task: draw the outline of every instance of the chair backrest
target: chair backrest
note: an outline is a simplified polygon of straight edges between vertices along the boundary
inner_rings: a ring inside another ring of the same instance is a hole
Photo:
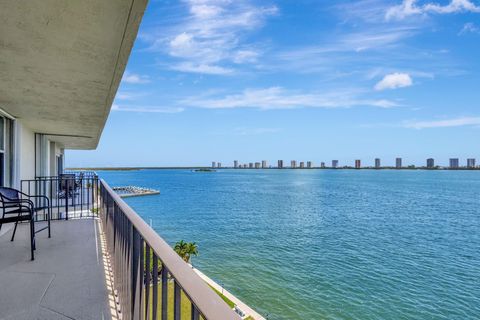
[[[68,189],[73,189],[73,188],[75,184],[75,174],[62,174],[58,177],[60,177],[60,189],[64,191]]]
[[[16,200],[20,199],[20,194],[18,190],[11,188],[4,187],[0,187],[0,201],[4,202],[6,201],[7,202],[10,200]]]

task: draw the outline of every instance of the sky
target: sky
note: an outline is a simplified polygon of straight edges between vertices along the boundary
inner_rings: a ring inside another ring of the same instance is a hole
[[[150,0],[125,72],[97,150],[67,152],[67,166],[76,167],[123,166],[207,166],[214,160],[230,166],[235,159],[242,163],[265,160],[274,165],[278,159],[329,163],[337,158],[341,165],[353,165],[354,159],[361,159],[364,165],[372,165],[375,157],[382,158],[382,165],[393,165],[396,157],[402,157],[405,164],[425,165],[425,158],[433,157],[439,165],[447,164],[450,157],[460,158],[461,164],[471,157],[480,159],[480,0],[361,0],[357,1],[277,0]]]

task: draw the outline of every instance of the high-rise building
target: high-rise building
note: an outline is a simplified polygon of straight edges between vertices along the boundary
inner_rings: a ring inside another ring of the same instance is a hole
[[[321,162],[321,168],[325,168],[325,162]]]
[[[216,163],[214,160],[212,163],[212,168],[216,168]]]
[[[291,160],[291,168],[296,168],[296,160]]]
[[[427,168],[434,168],[435,166],[434,159],[432,158],[428,158],[427,161]]]
[[[234,168],[238,168],[238,160],[234,160]]]
[[[375,161],[375,168],[378,169],[381,167],[381,160],[380,158],[376,158]]]
[[[280,169],[284,168],[283,167],[283,160],[278,160],[278,165],[276,166]]]
[[[255,162],[255,167],[256,169],[260,169],[261,164],[259,163],[261,162]]]
[[[361,167],[361,160],[355,160],[355,167],[356,169],[360,169]]]
[[[300,162],[300,168],[302,168],[302,170],[305,166],[304,162],[302,162],[304,161]]]
[[[332,160],[332,168],[337,168],[338,166],[339,161],[337,160]]]
[[[254,164],[250,162],[249,165],[250,170],[251,169],[254,168]]]
[[[221,168],[221,163],[219,161],[217,164],[218,169],[219,168]]]
[[[398,169],[402,168],[402,158],[396,158],[396,168]]]
[[[312,168],[312,162],[311,161],[307,161],[307,168]]]
[[[452,158],[449,160],[450,168],[453,169],[458,169],[459,167],[459,159],[457,158]]]
[[[266,160],[262,160],[262,167],[263,169],[267,168],[267,161]]]
[[[468,160],[467,158],[467,167],[470,168],[475,168],[476,162],[477,161],[473,158],[469,158]]]

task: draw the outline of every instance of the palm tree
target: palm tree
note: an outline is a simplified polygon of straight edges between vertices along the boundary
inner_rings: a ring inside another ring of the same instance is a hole
[[[190,242],[188,243],[183,240],[181,240],[176,243],[173,250],[186,262],[189,263],[192,256],[198,256],[198,247],[196,243],[194,242]]]
[[[185,262],[190,263],[190,260],[192,256],[198,256],[198,247],[196,243],[194,242],[189,242],[191,243],[187,243],[186,254],[187,254],[186,257]]]
[[[185,261],[186,261],[187,251],[187,243],[183,241],[185,240],[181,240],[177,242],[174,247],[174,251]]]

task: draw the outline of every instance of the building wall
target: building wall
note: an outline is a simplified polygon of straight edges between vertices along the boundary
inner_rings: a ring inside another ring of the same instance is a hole
[[[25,179],[31,179],[35,178],[35,135],[33,131],[27,127],[17,120],[17,153],[16,157],[18,160],[19,175],[18,176],[20,180]]]

